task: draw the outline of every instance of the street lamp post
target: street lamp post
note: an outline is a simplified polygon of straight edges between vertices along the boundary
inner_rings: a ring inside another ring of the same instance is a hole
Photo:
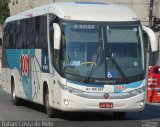
[[[153,4],[154,0],[150,0],[150,5],[149,18],[149,27],[152,28],[153,24]],[[152,57],[152,63],[151,63],[153,66],[154,62],[154,53],[151,53]],[[151,47],[149,46],[148,46],[149,48]]]
[[[152,27],[152,23],[153,19],[152,21],[153,17],[153,0],[150,0],[150,5],[149,18],[149,23],[150,29]]]

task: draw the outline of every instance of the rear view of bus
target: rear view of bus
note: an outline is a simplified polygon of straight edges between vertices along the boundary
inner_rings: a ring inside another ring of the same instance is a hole
[[[145,105],[146,87],[146,81],[145,79],[147,66],[146,61],[145,43],[143,37],[143,28],[147,33],[151,42],[151,47],[154,52],[157,48],[154,33],[148,28],[141,26],[140,20],[136,14],[128,8],[121,6],[104,3],[94,2],[74,2],[72,3],[59,3],[51,4],[45,7],[37,9],[41,10],[36,14],[36,9],[35,10],[35,15],[37,15],[43,10],[48,9],[47,14],[47,37],[48,43],[47,54],[49,70],[46,72],[41,72],[41,77],[39,85],[39,99],[37,102],[46,106],[49,117],[55,116],[55,109],[66,111],[75,111],[82,112],[80,111],[99,112],[113,112],[117,116],[121,117],[125,115],[125,112],[135,112],[142,111]],[[34,17],[34,9],[24,15],[32,13]],[[32,98],[34,93],[34,88],[32,91]],[[32,83],[32,87],[37,83]],[[41,56],[37,57],[41,60]]]

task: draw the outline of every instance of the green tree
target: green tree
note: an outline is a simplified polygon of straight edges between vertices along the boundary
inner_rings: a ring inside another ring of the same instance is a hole
[[[10,17],[10,13],[8,5],[7,0],[0,0],[0,24],[3,24],[5,20],[9,15]]]

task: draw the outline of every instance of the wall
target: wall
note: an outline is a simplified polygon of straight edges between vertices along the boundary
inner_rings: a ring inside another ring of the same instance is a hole
[[[159,50],[158,52],[154,54],[154,58],[152,59],[156,62],[153,64],[160,65],[160,32],[155,33],[157,34],[157,38],[158,42]],[[160,18],[160,0],[154,0],[153,14],[155,16]]]

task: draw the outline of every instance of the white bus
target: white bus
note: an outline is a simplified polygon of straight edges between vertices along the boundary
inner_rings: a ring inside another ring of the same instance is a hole
[[[126,112],[134,112],[143,111],[145,104],[145,100],[146,90],[145,92],[146,82],[145,78],[146,72],[146,60],[145,43],[143,37],[143,30],[148,34],[151,44],[152,51],[157,51],[157,44],[155,35],[152,30],[144,26],[142,28],[140,20],[134,12],[128,8],[121,6],[98,2],[70,2],[68,3],[54,3],[26,11],[14,16],[7,18],[4,25],[3,40],[3,59],[2,66],[3,76],[3,85],[6,91],[11,92],[13,102],[16,106],[20,103],[20,99],[23,99],[40,104],[45,105],[47,113],[49,117],[56,117],[56,110],[82,112],[80,111],[99,112],[113,112],[115,116],[123,117]]]

